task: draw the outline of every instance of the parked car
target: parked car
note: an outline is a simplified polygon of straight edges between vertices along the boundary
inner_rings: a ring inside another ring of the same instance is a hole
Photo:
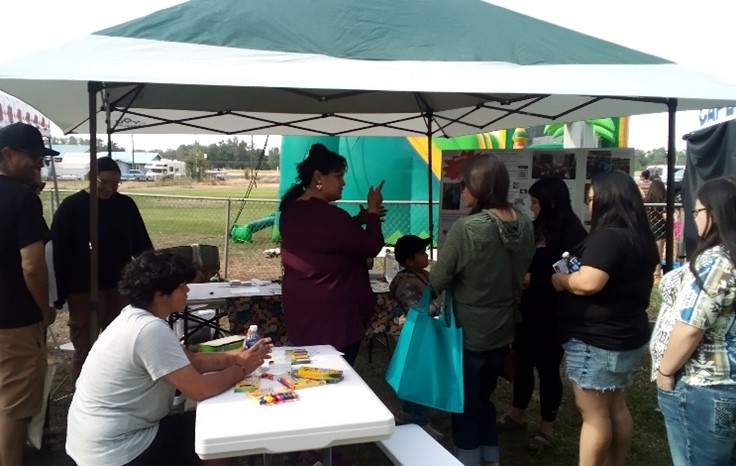
[[[126,174],[122,176],[123,181],[124,180],[129,180],[137,181],[146,180],[146,178],[142,171],[138,169],[130,169]]]
[[[685,171],[685,168],[678,168],[674,173],[674,182],[675,202],[680,203],[682,202],[682,189],[683,179]]]

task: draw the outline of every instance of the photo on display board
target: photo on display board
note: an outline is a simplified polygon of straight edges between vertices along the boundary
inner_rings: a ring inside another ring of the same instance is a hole
[[[532,178],[537,179],[552,177],[567,179],[576,179],[576,159],[574,153],[556,152],[534,152],[532,162]]]
[[[588,180],[597,174],[611,170],[612,163],[611,152],[609,151],[590,151],[587,157],[586,168],[586,179]]]
[[[460,210],[462,194],[462,190],[460,182],[442,182],[442,210]]]
[[[440,248],[444,243],[450,230],[452,226],[461,216],[451,215],[445,215],[440,217],[439,224],[438,233],[439,231],[438,240],[438,244]]]
[[[615,170],[616,169],[624,171],[626,173],[630,173],[630,168],[631,160],[628,158],[623,158],[613,157],[611,163],[611,168]]]

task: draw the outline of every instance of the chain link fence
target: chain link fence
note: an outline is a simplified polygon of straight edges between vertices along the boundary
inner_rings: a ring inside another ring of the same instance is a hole
[[[140,211],[156,249],[193,244],[206,244],[218,247],[220,255],[220,271],[223,278],[251,279],[279,279],[282,275],[280,258],[275,251],[279,246],[278,237],[274,232],[273,218],[278,208],[278,199],[251,199],[245,200],[229,198],[125,193],[134,199]],[[383,222],[383,230],[387,243],[392,244],[400,236],[406,234],[427,235],[429,214],[426,202],[400,201],[385,201],[388,213]],[[662,240],[665,236],[664,204],[646,204],[654,237]],[[677,204],[675,211],[675,243],[673,260],[677,261],[684,252],[682,229],[683,210],[681,204]],[[248,242],[235,242],[230,239],[231,226],[237,221],[238,225],[249,225],[250,237]],[[57,204],[52,191],[42,193],[47,222],[51,224],[53,213]],[[357,213],[362,202],[345,202],[335,203],[353,215]],[[59,190],[59,202],[76,190]],[[438,224],[437,207],[435,202],[433,217],[434,225]],[[382,269],[382,261],[378,261],[375,268]],[[435,225],[435,239],[438,230]]]
[[[248,279],[252,278],[269,279],[280,279],[282,274],[280,257],[274,251],[279,247],[278,235],[274,234],[273,218],[278,208],[278,199],[253,199],[243,200],[230,198],[124,193],[134,199],[144,220],[155,249],[194,244],[204,244],[217,246],[220,254],[220,274],[225,278]],[[384,235],[390,244],[403,234],[424,234],[428,229],[428,208],[426,202],[385,201],[384,204],[388,212],[383,224]],[[53,192],[49,191],[42,194],[46,219],[50,226],[57,203]],[[236,222],[239,226],[247,225],[251,235],[243,234],[239,237],[249,236],[248,242],[232,241],[230,237],[231,226]],[[336,203],[354,216],[359,210],[360,201]],[[59,202],[77,190],[59,190]],[[434,222],[437,223],[436,204]]]
[[[666,203],[645,203],[645,207],[647,211],[650,226],[660,249],[661,258],[665,261],[666,221]],[[683,233],[684,217],[684,210],[682,204],[675,204],[674,219],[674,235],[673,262],[682,262],[685,253]]]

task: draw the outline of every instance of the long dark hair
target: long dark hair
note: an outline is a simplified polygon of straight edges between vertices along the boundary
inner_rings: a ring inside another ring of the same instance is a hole
[[[704,207],[710,220],[710,228],[701,238],[690,260],[689,267],[700,286],[704,285],[696,270],[695,264],[698,256],[708,249],[723,244],[727,250],[733,264],[736,265],[736,177],[721,177],[705,182],[698,191],[696,197]]]
[[[470,158],[463,167],[463,180],[469,193],[477,200],[476,205],[471,209],[470,214],[475,214],[484,209],[499,208],[509,208],[508,195],[510,183],[509,174],[505,164],[492,155],[483,154]]]
[[[647,194],[644,200],[645,203],[665,203],[667,198],[667,193],[665,184],[660,180],[653,180],[650,184]]]
[[[529,188],[529,194],[538,200],[540,208],[539,214],[535,217],[534,222],[535,239],[539,241],[543,236],[551,243],[561,244],[564,239],[560,237],[573,226],[579,226],[582,231],[584,228],[582,223],[572,209],[569,190],[562,178],[551,177],[538,180]]]
[[[292,202],[302,195],[311,182],[313,175],[316,170],[325,175],[335,172],[342,172],[347,171],[347,162],[344,157],[328,149],[322,143],[318,143],[311,146],[308,155],[302,162],[297,165],[297,174],[296,181],[286,192],[281,199],[279,210],[282,211],[286,210]]]
[[[626,173],[620,170],[612,170],[595,175],[591,181],[594,192],[593,206],[591,214],[591,233],[606,227],[620,227],[627,230],[633,247],[637,249],[643,258],[651,258],[653,264],[659,263],[659,254],[654,236],[651,230],[641,194],[634,180]]]

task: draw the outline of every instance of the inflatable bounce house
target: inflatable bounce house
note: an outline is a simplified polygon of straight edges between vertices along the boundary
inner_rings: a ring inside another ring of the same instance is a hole
[[[383,225],[386,244],[393,244],[400,237],[406,234],[415,234],[424,237],[428,236],[428,195],[429,177],[427,137],[415,137],[283,136],[282,141],[280,166],[281,170],[279,197],[294,183],[296,176],[296,165],[304,159],[313,143],[322,143],[328,148],[346,157],[348,164],[342,201],[358,201],[355,203],[342,203],[341,207],[354,215],[358,210],[358,202],[364,203],[369,187],[385,180],[383,195],[385,201],[412,201],[406,203],[390,204]],[[441,154],[443,150],[563,148],[562,140],[565,129],[564,123],[545,126],[498,131],[452,138],[432,138],[433,160],[431,170],[432,198],[435,203],[439,200],[439,183],[441,167]],[[627,122],[625,118],[594,119],[586,122],[595,134],[600,147],[622,147],[626,145]],[[245,225],[234,225],[230,235],[235,242],[249,242],[253,232],[273,226],[272,237],[275,242],[280,239],[278,232],[278,215],[270,215]],[[433,210],[435,229],[433,237],[437,239],[438,206],[434,205]]]

